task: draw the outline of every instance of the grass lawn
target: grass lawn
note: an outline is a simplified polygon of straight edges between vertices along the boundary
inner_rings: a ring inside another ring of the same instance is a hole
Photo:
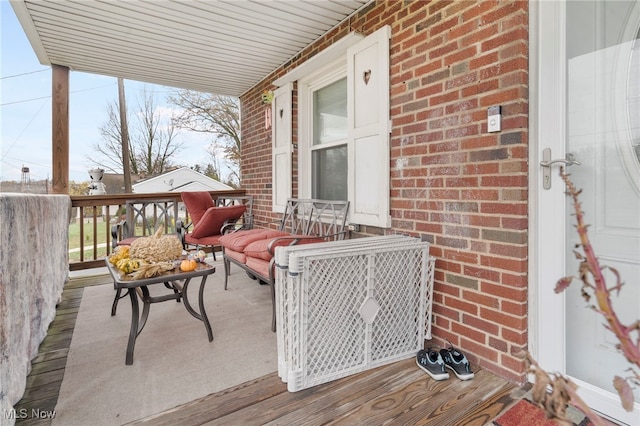
[[[96,236],[94,235],[92,221],[84,223],[84,260],[93,259],[93,250],[94,238],[97,244],[97,249],[96,258],[99,259],[107,256],[107,236],[109,236],[109,244],[111,244],[111,224],[107,224],[103,222],[97,222]],[[80,223],[77,221],[69,225],[69,262],[80,261]],[[134,235],[143,235],[142,229],[141,225],[137,225]],[[147,230],[144,235],[148,235],[153,230]]]
[[[93,258],[93,246],[94,240],[97,242],[98,246],[96,257],[99,258],[106,256],[107,252],[106,251],[107,235],[110,235],[110,225],[103,222],[98,222],[97,225],[96,235],[94,235],[92,222],[84,223],[84,234],[83,238],[84,244],[84,259],[89,259]],[[80,254],[79,250],[80,244],[80,223],[76,221],[77,222],[69,224],[69,259],[71,262],[80,260]]]

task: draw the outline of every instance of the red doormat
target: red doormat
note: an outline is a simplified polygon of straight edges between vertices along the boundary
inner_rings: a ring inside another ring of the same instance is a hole
[[[557,423],[553,420],[547,418],[542,410],[526,399],[522,399],[506,412],[493,421],[494,426],[557,426]],[[589,426],[593,424],[585,417],[581,415],[582,419],[573,424],[577,426]]]

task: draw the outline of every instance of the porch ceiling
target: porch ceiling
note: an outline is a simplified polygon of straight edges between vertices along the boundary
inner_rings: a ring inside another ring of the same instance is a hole
[[[249,89],[312,42],[371,0],[274,0],[268,1],[246,0],[186,0],[170,1],[134,0],[129,1],[69,0],[11,0],[11,4],[42,65],[63,65],[73,70],[219,94],[237,96]]]

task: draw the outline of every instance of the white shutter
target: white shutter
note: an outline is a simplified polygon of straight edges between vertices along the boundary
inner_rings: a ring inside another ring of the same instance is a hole
[[[351,205],[350,222],[387,228],[391,226],[389,199],[390,186],[389,109],[389,50],[390,26],[385,26],[348,49],[347,54],[348,108],[349,126],[348,130],[349,146],[349,190]]]
[[[292,196],[292,101],[291,93],[293,84],[289,83],[275,90],[273,101],[271,105],[272,109],[272,209],[276,212],[284,212],[287,200]]]

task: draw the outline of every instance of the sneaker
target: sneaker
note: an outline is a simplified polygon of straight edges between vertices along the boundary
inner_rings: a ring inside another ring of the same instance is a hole
[[[449,341],[449,349],[441,349],[440,354],[447,368],[451,369],[458,378],[462,380],[469,380],[474,378],[474,373],[471,371],[470,364],[465,355],[458,351]]]
[[[444,380],[449,378],[449,374],[445,368],[445,363],[437,350],[431,349],[426,350],[421,350],[417,353],[416,360],[417,365],[435,380]]]

